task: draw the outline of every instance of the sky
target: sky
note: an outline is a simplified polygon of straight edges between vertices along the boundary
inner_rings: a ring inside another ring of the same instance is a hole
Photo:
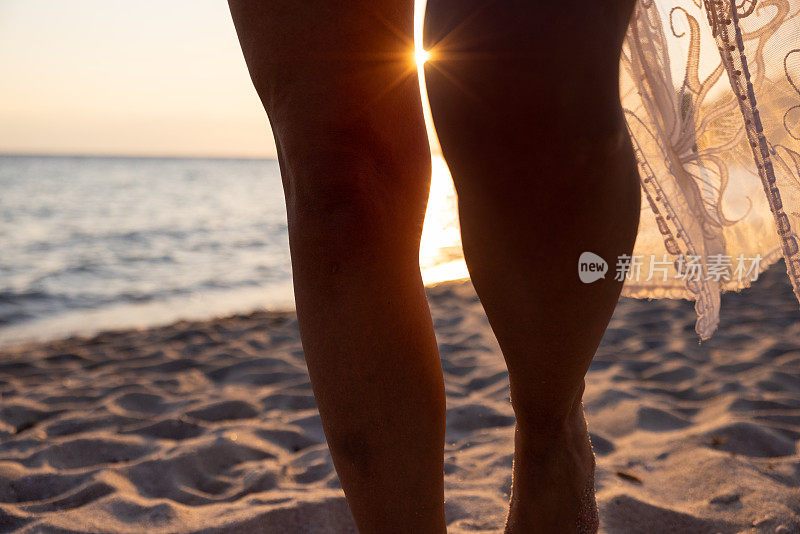
[[[225,0],[0,0],[0,153],[29,153],[252,157],[275,157],[275,147],[268,121],[250,81]],[[670,40],[671,51],[678,58],[685,55],[688,38]],[[429,113],[425,110],[434,152],[439,152]],[[424,1],[418,0],[415,14],[418,37]],[[675,80],[683,80],[683,62],[674,61]],[[712,45],[705,48],[717,56]]]
[[[275,157],[275,149],[267,118],[252,87],[225,0],[0,0],[0,153],[38,153],[247,157]]]

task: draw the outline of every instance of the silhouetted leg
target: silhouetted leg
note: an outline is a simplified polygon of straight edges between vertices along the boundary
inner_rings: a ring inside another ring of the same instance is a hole
[[[559,2],[464,0],[428,0],[425,42],[433,57],[426,65],[426,79],[434,122],[457,189],[464,250],[471,277],[505,356],[510,374],[512,403],[517,417],[515,464],[508,532],[545,533],[592,532],[598,527],[592,482],[594,463],[581,406],[584,376],[617,302],[622,285],[613,279],[617,255],[632,252],[641,202],[638,176],[618,97],[618,65],[620,49],[634,0],[599,2],[568,0]],[[610,264],[611,275],[588,285],[579,281],[577,260],[583,251],[595,252]]]
[[[359,529],[366,533],[444,532],[443,491],[444,393],[441,369],[418,264],[418,248],[430,180],[430,158],[422,116],[412,42],[413,0],[330,2],[319,0],[230,0],[231,9],[252,78],[273,125],[284,180],[298,317],[307,363],[333,459]]]

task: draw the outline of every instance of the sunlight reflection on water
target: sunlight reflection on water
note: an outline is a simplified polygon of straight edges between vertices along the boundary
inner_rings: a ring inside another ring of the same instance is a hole
[[[426,284],[433,284],[445,281],[468,278],[467,268],[463,258],[457,210],[457,200],[449,170],[441,152],[432,119],[423,72],[423,65],[430,55],[423,50],[422,29],[424,17],[425,0],[417,0],[415,4],[414,23],[414,55],[416,59],[423,112],[432,154],[432,171],[431,186],[420,249],[420,263],[423,280]]]
[[[424,282],[430,284],[450,280],[468,278],[468,273],[463,259],[457,209],[457,201],[450,174],[444,159],[440,156],[434,155],[432,162],[432,171],[431,188],[425,220],[420,249],[420,263]]]
[[[0,157],[0,345],[16,340],[93,332],[104,329],[168,323],[179,318],[202,318],[260,308],[292,308],[293,295],[286,218],[278,166],[275,160],[233,160],[31,157]],[[434,157],[432,188],[419,257],[425,282],[434,283],[467,276],[461,255],[455,196],[444,160]]]

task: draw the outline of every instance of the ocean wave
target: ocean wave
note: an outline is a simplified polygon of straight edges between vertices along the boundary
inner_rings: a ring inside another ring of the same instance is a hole
[[[286,224],[278,165],[273,161],[107,158],[0,157],[0,214],[3,224],[3,249],[0,258],[0,327],[85,310],[117,309],[180,299],[201,299],[203,295],[287,283],[291,275]]]

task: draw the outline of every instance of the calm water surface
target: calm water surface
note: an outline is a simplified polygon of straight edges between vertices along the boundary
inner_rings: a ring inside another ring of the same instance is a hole
[[[293,306],[286,220],[278,166],[275,160],[237,160],[0,156],[0,345],[31,338],[49,338],[110,328],[158,324],[181,318],[203,318],[230,312],[246,312],[258,307],[285,308]],[[420,259],[428,282],[464,276],[453,195],[443,162],[435,162],[434,184]]]

